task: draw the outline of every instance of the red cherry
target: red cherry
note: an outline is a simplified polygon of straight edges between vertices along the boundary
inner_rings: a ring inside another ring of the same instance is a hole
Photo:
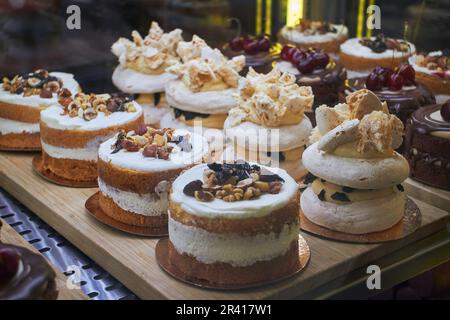
[[[445,121],[450,122],[450,100],[447,100],[442,106],[440,112],[440,113],[442,117]]]
[[[258,44],[260,51],[269,51],[271,46],[271,44],[270,40],[266,38],[261,38],[263,39],[258,40]]]
[[[243,42],[244,38],[242,37],[236,37],[229,41],[229,46],[231,50],[236,51],[242,51],[243,49]]]
[[[306,55],[306,54],[304,51],[297,48],[293,51],[293,52],[290,60],[292,64],[297,65],[299,64],[301,60],[305,59]]]
[[[403,87],[404,81],[403,77],[399,74],[395,73],[393,74],[391,74],[388,79],[387,85],[390,91],[397,91],[401,89]]]
[[[2,247],[4,248],[0,248],[0,283],[5,282],[10,279],[14,277],[19,267],[20,256],[14,249],[8,248]]]
[[[312,55],[307,55],[305,58],[301,59],[299,63],[296,65],[298,70],[302,73],[305,74],[307,74],[312,73],[315,67],[315,62]]]
[[[378,66],[371,72],[379,76],[381,80],[383,86],[387,86],[388,84],[388,80],[391,75],[392,74],[394,73],[392,69],[388,68],[380,67],[382,66]]]
[[[257,53],[259,50],[258,41],[253,39],[245,39],[243,43],[243,48],[245,53],[248,54],[252,55]]]
[[[315,64],[317,68],[321,69],[326,67],[328,65],[329,61],[330,60],[328,55],[326,53],[322,52],[315,52],[313,55],[313,59],[315,60]]]
[[[413,67],[409,64],[402,64],[397,72],[397,73],[402,76],[404,80],[406,85],[413,85],[415,80],[415,71]]]
[[[286,61],[290,61],[291,59],[292,53],[294,52],[295,48],[296,47],[288,46],[284,46],[282,49],[281,53],[280,55],[282,60]]]
[[[372,72],[367,76],[365,84],[367,89],[373,91],[381,90],[383,85],[382,79],[381,79],[380,75],[376,74]]]

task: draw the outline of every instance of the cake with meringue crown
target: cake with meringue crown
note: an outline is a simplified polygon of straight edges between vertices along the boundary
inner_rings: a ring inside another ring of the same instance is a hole
[[[191,279],[229,285],[247,285],[276,279],[292,273],[299,267],[298,251],[299,221],[299,193],[297,184],[283,169],[274,169],[242,161],[228,163],[214,163],[198,165],[184,172],[174,181],[169,198],[169,262]]]
[[[167,82],[178,77],[166,71],[167,68],[179,62],[180,59],[176,51],[178,44],[182,39],[182,31],[179,29],[175,29],[170,32],[166,33],[161,29],[157,22],[153,21],[149,30],[148,35],[143,38],[136,30],[132,32],[132,41],[125,38],[119,38],[112,46],[111,51],[119,58],[119,64],[114,71],[112,78],[114,85],[123,92],[133,94],[138,94],[137,101],[143,108],[146,124],[154,126],[158,126],[163,115],[170,111],[166,102],[164,95],[164,88]]]
[[[99,145],[113,136],[122,129],[129,131],[137,129],[142,125],[144,120],[141,106],[125,94],[87,94],[79,93],[73,96],[68,91],[60,92],[58,103],[42,111],[40,124],[43,165],[44,170],[48,171],[57,176],[68,180],[84,182],[95,182],[97,178],[97,154]]]
[[[224,155],[227,160],[238,159],[244,159],[270,166],[279,167],[285,170],[296,180],[300,180],[306,173],[301,160],[304,149],[308,141],[312,128],[311,122],[304,113],[311,110],[314,98],[311,87],[297,85],[295,76],[288,73],[282,73],[275,67],[269,74],[258,74],[251,68],[244,81],[237,98],[237,106],[230,111],[225,123],[226,135],[230,141],[230,146],[228,146]]]
[[[4,76],[0,89],[0,148],[23,150],[34,150],[40,148],[39,127],[40,112],[49,106],[56,103],[58,94],[63,87],[75,94],[79,91],[79,85],[74,79],[72,74],[60,72],[49,72],[46,70],[40,69],[25,75],[17,75],[11,79]]]
[[[101,145],[99,149],[98,164],[98,182],[100,191],[99,205],[105,214],[118,221],[131,225],[148,227],[167,232],[168,192],[174,179],[184,170],[200,163],[208,151],[207,140],[198,134],[191,133],[186,130],[169,128],[157,129],[149,127],[144,127],[138,131],[121,132]]]
[[[205,129],[217,129],[221,134],[228,111],[236,105],[234,96],[238,91],[240,77],[239,72],[245,65],[245,56],[238,56],[228,59],[217,49],[210,48],[204,40],[195,35],[190,42],[180,42],[177,51],[183,62],[166,69],[179,78],[168,83],[165,88],[167,101],[173,112],[164,116],[161,121],[161,127],[186,128],[193,131],[194,126],[201,126]]]
[[[303,155],[303,162],[309,173],[305,181],[311,185],[301,194],[301,210],[307,219],[318,225],[329,229],[351,234],[364,234],[386,230],[395,225],[404,217],[406,199],[401,184],[409,175],[409,167],[406,159],[393,150],[402,144],[403,123],[394,115],[389,114],[386,102],[381,103],[375,94],[365,88],[349,95],[345,104],[340,104],[332,108],[321,106],[316,111],[317,126],[312,135],[313,144],[306,149]]]

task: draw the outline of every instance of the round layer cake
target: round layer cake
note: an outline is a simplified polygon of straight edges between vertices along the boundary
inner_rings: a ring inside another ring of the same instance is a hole
[[[55,279],[55,273],[43,256],[32,252],[25,248],[13,245],[0,243],[0,300],[55,300],[58,296],[58,292]]]
[[[143,115],[141,106],[124,94],[106,94],[100,95],[79,93],[74,96],[60,96],[59,104],[51,106],[41,113],[41,120],[40,125],[43,162],[44,169],[62,178],[75,181],[95,182],[97,178],[97,153],[99,145],[110,138],[116,133],[123,129],[127,131],[138,129],[143,123]]]
[[[132,32],[133,41],[123,38],[114,43],[111,50],[118,58],[120,63],[115,69],[112,76],[112,80],[115,86],[123,92],[133,94],[140,94],[144,95],[139,102],[144,109],[145,123],[154,126],[159,126],[159,122],[163,115],[169,111],[167,104],[160,103],[160,93],[164,93],[164,88],[167,82],[177,78],[174,74],[166,72],[166,68],[178,62],[179,58],[176,52],[177,45],[182,39],[180,29],[176,29],[168,33],[164,33],[156,22],[152,22],[147,36],[143,37],[136,31]]]
[[[189,278],[218,284],[237,285],[247,285],[276,279],[292,273],[299,267],[298,237],[299,229],[298,201],[299,197],[298,184],[282,169],[273,169],[244,162],[223,164],[216,163],[198,165],[180,175],[173,183],[169,201],[169,261]]]
[[[450,99],[450,59],[449,50],[444,51],[436,51],[427,53],[420,53],[409,58],[409,62],[415,70],[417,80],[427,86],[436,97],[436,101],[439,103],[443,103]]]
[[[339,94],[343,92],[346,78],[346,70],[338,63],[327,54],[315,49],[304,50],[290,47],[284,47],[280,60],[276,62],[275,66],[282,72],[287,72],[293,74],[296,78],[297,84],[301,86],[311,86],[314,96],[314,100],[313,109],[323,104],[332,105],[336,104],[339,100]],[[313,113],[310,113],[312,121],[314,118]],[[308,66],[308,61],[312,66]]]
[[[141,132],[122,132],[102,144],[99,149],[98,172],[98,181],[100,192],[99,204],[103,211],[117,221],[132,225],[150,227],[161,230],[167,230],[168,192],[174,179],[184,170],[196,164],[201,163],[203,158],[208,152],[207,140],[201,136],[182,129],[154,129],[146,126]]]
[[[407,61],[410,56],[414,54],[416,50],[414,45],[404,40],[388,38],[381,33],[376,36],[369,38],[351,38],[341,44],[339,56],[341,62],[348,72],[348,78],[353,78],[367,75],[372,69],[378,66],[389,68],[394,68]]]
[[[11,79],[3,78],[3,82],[0,88],[0,148],[24,150],[40,149],[39,128],[40,111],[53,104],[57,103],[57,96],[60,89],[64,87],[74,93],[78,92],[79,86],[71,74],[59,72],[49,72],[45,70],[36,70],[35,72],[20,76],[18,75]]]
[[[278,35],[278,39],[281,44],[292,44],[298,47],[307,49],[312,47],[321,49],[328,53],[338,53],[341,42],[342,43],[348,38],[348,30],[346,26],[319,21],[312,21],[303,19],[294,27],[284,26],[280,31]]]
[[[385,101],[387,103],[390,113],[395,114],[404,124],[414,111],[424,106],[436,103],[434,95],[424,86],[417,82],[413,84],[403,86],[398,90],[393,90],[386,86],[376,89],[368,88],[378,96],[381,101]],[[345,90],[344,94],[341,94],[340,100],[345,102],[345,95],[348,95],[361,89],[367,88],[366,83],[367,77],[351,79],[346,81]]]
[[[409,163],[411,171],[410,176],[419,181],[436,187],[450,190],[450,100],[443,104],[432,105],[421,108],[414,113],[408,121],[406,127],[406,132],[404,154]]]

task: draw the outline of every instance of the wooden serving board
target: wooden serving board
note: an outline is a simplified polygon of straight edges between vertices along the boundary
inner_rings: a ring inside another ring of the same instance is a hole
[[[311,258],[307,267],[298,275],[288,280],[268,286],[238,291],[219,291],[201,289],[179,282],[162,271],[155,260],[155,246],[158,240],[130,235],[113,229],[98,222],[85,211],[85,201],[98,189],[77,189],[58,186],[41,179],[31,169],[31,155],[8,153],[0,153],[0,186],[5,189],[110,273],[141,298],[148,299],[158,298],[177,299],[244,299],[291,298],[303,294],[353,270],[359,268],[404,246],[444,228],[450,216],[446,212],[420,201],[416,201],[422,212],[422,226],[409,237],[397,241],[381,244],[354,244],[330,241],[304,233],[303,234],[311,249]]]
[[[403,185],[404,185],[408,193],[412,196],[420,200],[430,204],[434,206],[444,210],[450,213],[450,191],[433,187],[427,185],[412,179],[408,178]]]
[[[56,274],[56,282],[59,293],[58,300],[85,300],[89,298],[80,290],[76,289],[68,289],[66,285],[67,277],[52,264],[49,262]],[[1,233],[0,238],[3,243],[11,244],[19,246],[24,247],[38,254],[41,254],[21,236],[10,226],[4,221],[0,233]]]

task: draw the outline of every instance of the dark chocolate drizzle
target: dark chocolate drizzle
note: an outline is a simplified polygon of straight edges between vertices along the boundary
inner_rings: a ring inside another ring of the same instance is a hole
[[[0,285],[0,300],[36,300],[48,298],[49,290],[56,290],[55,283],[55,274],[53,270],[42,256],[22,247],[5,244],[0,244],[0,247],[4,247],[11,248],[19,253],[23,266],[23,270],[8,283]]]

